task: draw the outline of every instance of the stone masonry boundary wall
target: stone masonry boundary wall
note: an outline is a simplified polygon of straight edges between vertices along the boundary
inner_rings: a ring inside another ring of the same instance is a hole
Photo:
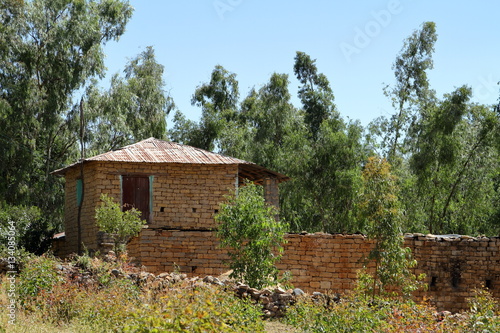
[[[437,236],[416,234],[405,236],[405,246],[411,248],[414,257],[418,262],[415,274],[425,273],[429,288],[427,292],[419,292],[415,294],[416,300],[428,299],[437,309],[455,312],[468,308],[467,299],[473,296],[475,288],[488,287],[495,297],[500,297],[500,238],[475,238],[467,236]],[[309,292],[317,291],[343,293],[353,288],[358,270],[362,268],[364,259],[368,254],[373,244],[362,235],[352,235],[316,233],[314,234],[288,234],[283,257],[278,267],[281,271],[290,271],[292,275],[292,284]],[[219,275],[229,270],[224,262],[229,258],[220,247],[214,231],[189,231],[144,229],[139,237],[132,240],[128,247],[130,257],[134,257],[151,272],[156,273],[173,271],[177,269],[192,276]]]

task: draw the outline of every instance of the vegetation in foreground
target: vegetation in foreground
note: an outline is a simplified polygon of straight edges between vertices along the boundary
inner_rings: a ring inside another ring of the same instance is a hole
[[[146,285],[139,285],[130,279],[116,278],[111,272],[112,268],[124,271],[134,269],[125,263],[107,262],[86,256],[75,257],[69,264],[47,256],[33,256],[26,259],[16,282],[16,292],[18,299],[15,325],[9,323],[6,310],[1,316],[0,332],[247,332],[265,332],[265,324],[260,307],[249,300],[236,298],[232,288],[188,282],[174,283],[162,289],[156,289]],[[309,298],[299,299],[297,303],[287,309],[286,317],[280,319],[281,323],[305,332],[496,332],[500,330],[499,305],[486,290],[479,290],[470,302],[471,307],[469,311],[455,315],[438,313],[430,306],[396,298],[373,297],[362,288],[344,296],[339,302],[326,302],[327,298],[313,301]],[[0,302],[4,310],[9,299],[6,292],[8,284],[4,276],[2,283]],[[78,276],[87,276],[86,282],[74,278],[74,272],[79,272]]]
[[[394,298],[378,298],[372,301],[371,297],[365,297],[364,293],[355,292],[340,302],[329,305],[325,302],[316,303],[306,300],[299,302],[289,309],[286,322],[306,332],[498,332],[500,328],[500,319],[498,315],[498,304],[486,290],[478,290],[475,297],[470,302],[471,307],[469,311],[457,314],[450,314],[445,312],[437,313],[431,306],[424,304],[417,304],[409,300],[405,301]]]
[[[107,262],[86,256],[75,257],[71,263],[65,264],[56,259],[45,256],[27,258],[16,282],[17,310],[15,324],[9,323],[6,311],[2,316],[0,331],[9,332],[173,332],[263,332],[263,322],[260,318],[260,310],[248,301],[242,300],[218,286],[189,283],[174,283],[166,288],[156,288],[142,285],[131,279],[115,277],[111,270],[130,271],[135,269],[125,263]],[[2,280],[2,293],[0,299],[4,310],[9,300],[6,292],[8,284],[5,277]]]

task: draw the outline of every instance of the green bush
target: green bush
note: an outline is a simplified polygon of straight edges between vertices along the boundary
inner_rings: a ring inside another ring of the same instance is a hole
[[[385,306],[373,307],[362,298],[358,299],[353,298],[338,304],[335,304],[330,307],[320,300],[319,303],[309,299],[303,299],[289,309],[286,314],[287,322],[305,332],[380,332],[384,326],[387,318],[391,310]]]
[[[251,183],[246,183],[245,186],[239,188],[236,194],[227,197],[227,203],[222,203],[220,211],[215,217],[216,221],[220,223],[217,235],[220,239],[221,247],[227,248],[230,259],[231,277],[243,280],[253,287],[258,288],[278,282],[278,270],[274,265],[281,257],[283,251],[284,235],[288,225],[275,219],[277,213],[274,207],[267,205],[264,199],[262,187]]]
[[[367,259],[375,262],[375,270],[373,274],[371,287],[367,285],[366,292],[371,292],[373,298],[378,294],[388,293],[395,288],[405,296],[410,297],[412,292],[419,288],[418,278],[413,274],[411,269],[417,265],[416,260],[412,259],[411,250],[404,247],[404,240],[402,234],[403,213],[397,195],[399,191],[397,179],[391,172],[391,166],[385,159],[373,156],[369,158],[365,166],[362,175],[365,189],[360,197],[360,216],[365,222],[368,227],[368,238],[374,240],[374,247],[370,252]]]
[[[260,318],[261,314],[260,309],[248,301],[237,298],[232,294],[215,287],[203,287],[205,288],[183,289],[168,292],[159,303],[146,304],[134,312],[124,325],[123,332],[135,333],[158,332],[264,332],[263,322]]]
[[[19,273],[17,286],[17,295],[21,301],[21,305],[27,305],[38,296],[41,291],[50,291],[59,283],[63,282],[63,277],[59,275],[56,269],[56,265],[60,264],[60,261],[50,256],[37,256],[31,258],[25,263],[23,268]]]
[[[500,318],[498,317],[499,307],[498,302],[487,289],[477,289],[474,296],[468,300],[470,308],[470,313],[467,328],[472,332],[500,332]]]
[[[118,203],[114,202],[113,198],[102,193],[101,198],[102,204],[96,208],[96,214],[95,216],[97,225],[101,231],[108,233],[114,239],[114,244],[115,252],[119,253],[124,251],[124,247],[127,241],[132,237],[137,235],[141,230],[146,221],[140,219],[141,213],[140,211],[134,208],[126,211],[123,211]]]
[[[403,332],[476,332],[487,333],[500,332],[500,326],[499,307],[498,303],[487,290],[477,290],[475,296],[469,300],[470,310],[459,314],[451,315],[444,315],[437,312],[434,308],[424,304],[417,304],[409,300],[401,298],[389,298],[376,296],[373,300],[362,293],[355,292],[345,297],[341,302],[328,306],[323,302],[314,302],[309,299],[303,299],[289,309],[286,315],[286,322],[305,332],[392,332],[396,333]]]

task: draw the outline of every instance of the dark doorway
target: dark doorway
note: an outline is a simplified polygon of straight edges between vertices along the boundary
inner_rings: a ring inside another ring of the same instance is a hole
[[[122,202],[124,211],[134,208],[138,209],[142,212],[141,219],[146,220],[149,224],[150,220],[150,180],[148,176],[122,176]]]

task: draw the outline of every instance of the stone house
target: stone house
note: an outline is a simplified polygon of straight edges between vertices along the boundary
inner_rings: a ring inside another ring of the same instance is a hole
[[[185,145],[150,138],[119,149],[81,160],[73,164],[53,172],[53,174],[65,177],[65,199],[64,234],[58,234],[54,241],[54,251],[56,255],[63,256],[80,251],[84,248],[91,250],[102,250],[105,242],[95,223],[95,209],[100,203],[100,194],[107,194],[111,196],[124,207],[135,207],[142,212],[142,218],[147,221],[147,228],[151,230],[187,230],[196,231],[211,230],[216,227],[214,216],[225,196],[247,179],[264,186],[265,198],[268,203],[279,206],[278,184],[290,178],[286,176],[249,162]]]

